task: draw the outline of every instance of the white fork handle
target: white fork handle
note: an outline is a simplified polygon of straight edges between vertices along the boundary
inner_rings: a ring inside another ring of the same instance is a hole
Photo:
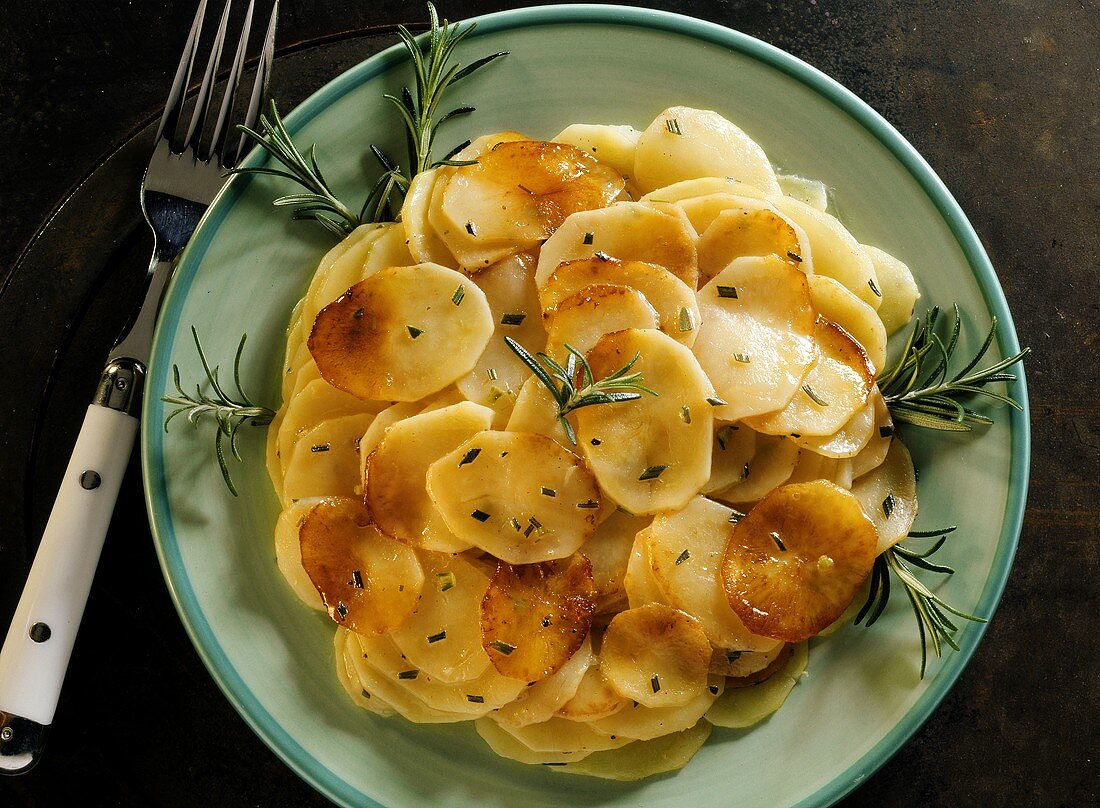
[[[94,403],[89,407],[0,655],[0,711],[46,727],[52,722],[59,694],[118,493],[140,423],[136,417]],[[17,728],[9,722],[0,732],[0,739],[8,747]]]

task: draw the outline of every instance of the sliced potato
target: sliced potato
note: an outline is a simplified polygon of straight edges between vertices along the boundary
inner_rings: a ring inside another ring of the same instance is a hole
[[[595,379],[603,379],[638,357],[632,371],[642,373],[646,385],[658,395],[644,394],[636,400],[582,408],[576,411],[578,440],[602,489],[633,514],[645,514],[682,507],[706,483],[711,467],[712,407],[707,401],[714,394],[709,382],[688,348],[659,331],[631,329],[604,336],[587,356]]]
[[[617,748],[630,743],[630,739],[618,739],[595,731],[587,724],[582,724],[555,717],[545,722],[518,727],[514,727],[488,719],[482,719],[475,724],[478,733],[497,753],[505,757],[527,763],[558,764],[582,759],[593,752]],[[495,729],[490,728],[490,724],[497,724]]]
[[[683,731],[695,725],[719,696],[724,688],[724,680],[719,677],[710,677],[701,692],[685,704],[676,706],[652,707],[630,705],[607,717],[592,721],[589,725],[599,733],[620,738],[634,738],[640,740],[648,740],[672,733]]]
[[[912,526],[917,514],[916,476],[911,456],[902,442],[896,438],[891,443],[883,463],[861,477],[852,486],[852,493],[860,503],[865,513],[874,523],[878,532],[877,556],[905,538]]]
[[[748,257],[737,259],[699,290],[697,295],[702,321],[693,350],[702,368],[713,383],[718,397],[727,403],[716,408],[715,416],[723,420],[732,421],[781,409],[794,397],[816,358],[816,345],[813,338],[815,317],[810,301],[806,275],[775,257]]]
[[[777,641],[770,650],[758,652],[716,648],[712,654],[710,670],[711,674],[737,679],[754,676],[763,672],[779,659],[781,665],[786,659],[785,653],[793,646]]]
[[[482,602],[480,617],[482,643],[494,667],[502,674],[530,683],[546,678],[564,666],[582,645],[593,620],[595,591],[592,581],[590,562],[578,553],[570,558],[516,566],[500,561]]]
[[[651,519],[643,516],[636,516],[615,510],[598,526],[594,534],[583,544],[582,551],[591,563],[596,595],[597,613],[622,610],[627,604],[625,578],[628,564],[635,539],[639,531],[649,525]]]
[[[481,603],[489,584],[489,575],[463,557],[440,553],[422,552],[425,581],[416,611],[390,636],[410,664],[441,683],[455,683],[476,678],[486,671],[490,662],[482,647],[478,623]]]
[[[813,275],[808,278],[811,301],[819,316],[834,323],[843,329],[857,341],[866,353],[876,372],[880,373],[885,365],[887,346],[887,334],[878,313],[834,279],[823,275]]]
[[[362,483],[365,479],[367,459],[381,441],[385,433],[391,426],[399,421],[417,414],[421,408],[419,402],[400,402],[391,405],[377,415],[359,441],[359,451],[360,457],[359,478],[360,482],[359,493],[362,493]]]
[[[635,151],[641,132],[628,125],[610,125],[572,124],[550,140],[559,143],[565,143],[588,152],[599,161],[608,165],[629,181],[633,173]]]
[[[400,217],[406,236],[409,251],[415,262],[429,262],[455,269],[459,268],[458,263],[446,245],[431,225],[429,219],[429,209],[439,168],[432,168],[414,175],[402,205]]]
[[[872,568],[878,537],[874,526],[852,494],[826,481],[784,485],[767,496],[736,524],[726,550],[722,572],[729,604],[753,633],[795,643],[813,636],[838,618],[849,605]]]
[[[819,319],[814,329],[814,341],[817,347],[817,359],[791,400],[783,409],[773,413],[749,418],[747,422],[756,430],[770,434],[802,436],[825,436],[834,434],[865,406],[874,384],[875,370],[861,346],[845,331],[832,323]]]
[[[627,595],[629,607],[636,608],[653,603],[667,606],[667,597],[654,574],[648,551],[648,541],[643,531],[636,536],[630,555],[624,580],[624,588]]]
[[[399,627],[414,612],[424,580],[423,571],[415,553],[411,549],[384,536],[370,523],[368,514],[359,501],[351,498],[333,497],[315,504],[302,522],[299,532],[302,565],[323,600],[332,619],[342,626],[364,635],[385,634]]]
[[[767,208],[767,204],[760,198],[749,196],[740,196],[730,193],[715,193],[679,200],[675,204],[684,211],[696,233],[702,235],[722,212],[733,209],[742,210],[759,210]],[[645,197],[659,200],[660,189]]]
[[[590,640],[587,636],[581,647],[564,665],[551,675],[538,681],[522,690],[516,699],[501,708],[494,716],[495,720],[510,727],[521,727],[548,721],[568,702],[575,696],[588,669],[596,664],[596,655],[592,652]]]
[[[708,721],[717,726],[740,729],[754,725],[775,712],[780,708],[804,673],[808,659],[807,643],[802,643],[794,647],[794,651],[780,670],[762,682],[749,687],[727,688],[707,712],[705,716]]]
[[[532,375],[521,387],[507,423],[506,432],[534,433],[548,436],[565,448],[572,449],[575,445],[570,439],[559,418],[559,406],[544,384]],[[575,432],[575,414],[568,415]]]
[[[492,421],[492,410],[471,402],[462,402],[404,419],[388,428],[379,444],[368,456],[365,468],[364,499],[378,528],[396,540],[427,549],[455,552],[470,548],[470,542],[453,534],[425,486],[425,480],[429,467],[472,436],[487,428]]]
[[[711,646],[699,621],[694,617],[680,610],[659,604],[649,604],[618,613],[611,621],[604,635],[599,657],[601,670],[611,684],[621,695],[648,707],[668,707],[686,704],[705,690],[711,654]]]
[[[565,262],[556,268],[539,292],[545,315],[550,316],[565,300],[594,284],[616,285],[634,289],[641,293],[657,313],[660,330],[689,346],[694,342],[697,327],[700,320],[698,307],[693,289],[663,267],[641,261],[624,261],[589,258]]]
[[[875,403],[869,399],[865,406],[858,411],[837,431],[830,435],[819,436],[801,435],[791,440],[799,447],[831,458],[853,458],[870,442],[875,426]]]
[[[308,339],[314,320],[321,309],[355,283],[360,271],[376,240],[385,228],[380,224],[366,224],[357,228],[345,238],[340,250],[333,248],[322,260],[311,281],[303,300],[299,326],[300,330],[299,341],[304,344]]]
[[[748,477],[749,464],[756,451],[757,433],[746,426],[735,423],[714,421],[714,441],[712,447],[712,463],[710,477],[702,489],[703,493],[718,492]]]
[[[723,194],[741,198],[750,198],[764,202],[766,194],[758,187],[739,181],[727,176],[709,176],[678,181],[648,192],[638,201],[662,203],[677,203],[687,200]]]
[[[588,722],[614,714],[632,702],[617,692],[601,670],[597,661],[588,667],[573,698],[559,708],[557,715],[572,721]]]
[[[629,328],[658,329],[658,314],[640,291],[624,286],[596,284],[584,288],[561,301],[551,317],[546,353],[564,365],[568,354],[566,343],[584,354],[591,349],[604,334]]]
[[[462,377],[472,369],[493,332],[492,315],[484,294],[462,274],[438,265],[422,264],[411,267],[390,267],[357,284],[319,313],[307,344],[323,377],[335,386],[362,399],[410,401],[425,397]],[[458,288],[467,287],[459,305],[454,302]]]
[[[680,181],[703,177],[724,176],[759,188],[769,193],[778,193],[779,187],[775,173],[763,149],[742,130],[716,112],[685,107],[672,107],[660,113],[639,139],[635,157],[634,178],[640,189],[648,191]]]
[[[334,634],[335,665],[338,681],[355,704],[379,715],[387,717],[395,713],[394,708],[379,695],[368,690],[359,679],[354,658],[359,656],[359,646],[354,633],[339,627]]]
[[[826,480],[845,489],[851,489],[850,460],[830,457],[806,450],[799,452],[798,461],[786,484],[790,484]]]
[[[284,505],[294,500],[312,497],[337,496],[350,496],[356,492],[359,465],[358,442],[375,416],[368,413],[340,416],[323,421],[300,435],[285,462],[285,474],[283,480],[283,495]]]
[[[697,246],[700,276],[701,280],[708,280],[722,271],[735,259],[745,256],[775,256],[785,263],[806,271],[809,257],[808,243],[803,232],[776,211],[765,207],[755,208],[730,208],[719,213],[701,235]]]
[[[870,437],[867,443],[852,460],[852,475],[855,480],[880,465],[886,457],[895,429],[889,409],[877,385],[869,398],[873,408],[874,421]]]
[[[694,232],[682,211],[669,212],[645,203],[619,202],[605,208],[575,213],[563,222],[556,232],[542,245],[536,275],[536,283],[541,288],[562,262],[586,258],[609,256],[624,261],[644,261],[664,267],[691,288],[695,288],[698,271]]]
[[[828,207],[828,188],[823,182],[794,175],[778,175],[777,177],[782,193],[786,196],[792,197],[822,212],[826,211]]]
[[[600,493],[583,460],[547,436],[533,433],[486,431],[476,434],[431,465],[426,476],[427,492],[455,535],[509,563],[522,564],[571,556],[596,529]]]
[[[283,473],[299,438],[311,429],[326,420],[349,415],[376,414],[385,408],[385,402],[366,402],[337,389],[321,378],[310,382],[288,401],[276,432],[276,451],[281,463],[280,469]]]
[[[711,725],[705,721],[699,721],[693,727],[646,741],[637,741],[618,749],[594,752],[581,760],[554,767],[554,771],[568,774],[589,776],[620,781],[635,781],[661,773],[676,771],[686,766],[706,741],[711,733]]]
[[[487,134],[475,138],[461,150],[454,155],[453,160],[458,161],[475,160],[487,153],[500,144],[504,143],[530,140],[531,139],[516,130],[505,130],[500,132]]]
[[[920,291],[907,265],[881,249],[868,245],[862,245],[874,268],[879,290],[882,296],[881,303],[878,307],[878,314],[888,334],[893,334],[909,323],[912,318],[916,302],[921,296]]]
[[[718,648],[754,651],[769,651],[781,644],[777,640],[752,634],[730,607],[724,588],[721,569],[727,543],[734,530],[729,508],[700,496],[695,498],[681,510],[658,515],[650,526],[639,534],[647,543],[647,553],[654,575],[670,606],[683,611],[697,619],[709,642]],[[708,647],[706,656],[709,664],[710,652]]]
[[[786,482],[791,476],[799,459],[799,450],[793,441],[783,436],[764,435],[757,433],[755,439],[755,448],[747,469],[742,466],[740,479],[723,488],[709,493],[711,497],[735,504],[755,502]],[[745,431],[750,429],[746,426],[741,426]]]
[[[320,611],[326,611],[323,599],[302,565],[301,546],[299,536],[301,525],[308,513],[319,500],[313,499],[303,499],[295,502],[281,512],[276,522],[274,538],[277,565],[287,582],[302,602],[311,607]]]

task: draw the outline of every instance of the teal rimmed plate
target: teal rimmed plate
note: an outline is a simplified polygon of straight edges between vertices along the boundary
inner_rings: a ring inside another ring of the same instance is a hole
[[[208,354],[228,364],[242,332],[249,335],[242,380],[255,400],[277,405],[285,325],[329,239],[316,225],[294,221],[269,203],[278,190],[271,178],[236,177],[213,206],[185,252],[163,307],[147,387],[142,448],[147,502],[162,568],[184,624],[215,680],[253,729],[300,775],[336,802],[351,805],[726,805],[734,794],[739,805],[829,804],[874,772],[919,728],[957,678],[983,635],[983,625],[966,623],[958,636],[961,650],[931,663],[927,678],[918,679],[919,647],[911,611],[900,595],[874,629],[848,627],[812,648],[809,674],[774,718],[746,732],[718,731],[683,772],[630,785],[589,779],[498,759],[467,726],[418,726],[368,715],[350,703],[334,676],[330,622],[299,604],[275,567],[271,533],[279,507],[264,473],[262,431],[244,437],[245,463],[232,469],[242,496],[234,500],[225,489],[205,433],[198,435],[178,420],[167,434],[162,430],[173,362],[188,380],[200,378],[189,329],[196,325]],[[996,351],[1005,356],[1019,350],[1004,296],[978,238],[946,188],[909,144],[867,105],[818,71],[767,44],[719,26],[672,14],[611,6],[555,6],[486,15],[459,51],[459,61],[501,49],[512,55],[464,82],[455,98],[478,107],[476,114],[448,125],[446,141],[509,128],[548,138],[571,122],[648,124],[663,107],[679,104],[719,110],[760,142],[780,169],[824,180],[843,219],[858,238],[897,255],[912,266],[928,304],[959,302],[968,314],[959,355],[975,350],[993,315],[1002,323]],[[960,437],[906,433],[921,473],[919,528],[960,525],[942,556],[958,570],[941,591],[963,610],[990,616],[999,600],[1014,554],[1026,493],[1029,450],[1028,415],[1000,410],[994,427]],[[365,147],[372,141],[398,152],[403,142],[381,94],[399,89],[410,77],[404,55],[395,46],[333,80],[297,108],[286,122],[299,143],[316,142],[326,173],[342,198],[362,199],[371,178]],[[1023,375],[1010,392],[1027,402]]]

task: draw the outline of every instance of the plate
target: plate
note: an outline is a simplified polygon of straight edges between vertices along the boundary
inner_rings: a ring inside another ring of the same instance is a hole
[[[200,378],[189,327],[197,327],[209,355],[229,364],[242,331],[249,333],[242,378],[252,398],[275,407],[279,400],[280,367],[288,314],[331,239],[315,224],[294,221],[269,204],[278,191],[270,177],[236,177],[213,205],[184,255],[162,308],[147,387],[142,444],[146,496],[160,561],[182,620],[216,682],[261,738],[297,772],[335,802],[350,805],[725,805],[734,793],[740,806],[832,803],[876,770],[920,727],[959,675],[982,636],[983,625],[965,623],[957,638],[962,649],[932,662],[926,679],[919,680],[919,648],[912,613],[900,596],[873,629],[849,627],[812,647],[810,672],[778,715],[747,732],[718,730],[685,771],[629,785],[577,777],[496,758],[467,725],[421,726],[370,716],[350,703],[333,674],[330,621],[298,603],[275,566],[271,532],[279,508],[263,468],[263,430],[249,430],[242,442],[245,464],[232,468],[241,496],[229,497],[213,461],[210,430],[193,432],[178,420],[167,434],[162,428],[173,362],[187,380]],[[824,180],[843,219],[860,241],[878,245],[911,264],[928,304],[958,302],[968,314],[959,355],[974,351],[995,315],[1000,322],[999,355],[1018,351],[1010,314],[990,263],[957,203],[921,157],[891,126],[844,88],[794,57],[740,33],[679,15],[613,6],[558,6],[509,11],[477,18],[478,28],[459,50],[459,62],[501,49],[512,55],[465,81],[451,100],[475,104],[477,113],[447,125],[445,142],[515,127],[534,137],[550,137],[570,122],[648,124],[666,105],[679,104],[718,110],[758,140],[781,170]],[[954,606],[989,617],[996,607],[1013,558],[1026,494],[1029,448],[1027,413],[1000,411],[994,427],[961,437],[905,433],[921,473],[919,528],[960,525],[941,556],[959,570],[941,589]],[[342,74],[295,109],[286,122],[299,144],[317,143],[319,158],[339,196],[354,200],[366,194],[372,168],[364,155],[370,141],[399,154],[402,136],[381,94],[397,92],[411,74],[403,54],[396,46]],[[1023,375],[1010,392],[1027,402]]]

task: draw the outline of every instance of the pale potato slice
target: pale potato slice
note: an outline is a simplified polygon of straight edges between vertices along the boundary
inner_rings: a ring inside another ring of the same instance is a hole
[[[453,534],[511,564],[523,564],[570,556],[595,530],[601,496],[594,477],[585,466],[583,460],[547,436],[534,433],[487,431],[476,434],[431,465],[426,476],[427,491]]]
[[[627,603],[625,577],[632,549],[638,532],[649,525],[651,518],[642,516],[635,516],[615,509],[598,527],[595,532],[583,545],[582,552],[591,561],[593,578],[596,591],[596,613],[602,613],[621,610]]]
[[[870,438],[867,443],[851,461],[853,478],[857,479],[882,463],[886,457],[895,429],[889,409],[877,385],[870,395],[870,402],[873,406],[874,420]]]
[[[781,707],[794,687],[802,677],[808,661],[808,648],[806,642],[794,646],[794,651],[782,668],[764,681],[749,687],[727,688],[706,713],[705,718],[716,726],[739,729],[754,725],[775,712]]]
[[[310,509],[299,529],[302,566],[320,594],[332,619],[359,634],[385,634],[399,627],[414,612],[424,580],[422,567],[412,549],[393,541],[379,532],[369,521],[369,515],[358,500],[344,497],[333,497],[321,501]]]
[[[583,555],[577,554],[570,558],[516,566],[500,561],[481,605],[480,622],[483,645],[494,667],[501,673],[530,683],[546,678],[563,667],[581,646],[590,628],[594,611],[594,591],[590,563]]]
[[[769,651],[782,643],[777,640],[752,634],[730,607],[725,593],[721,572],[722,562],[727,544],[734,531],[731,509],[700,496],[695,498],[682,510],[658,515],[650,526],[641,532],[647,543],[647,553],[654,575],[669,604],[697,619],[709,642],[718,648],[752,651]],[[706,656],[709,664],[710,652],[708,647]]]
[[[555,142],[568,144],[588,152],[599,161],[608,165],[628,181],[632,179],[635,151],[641,132],[628,125],[603,125],[578,123],[570,125],[550,140]]]
[[[771,256],[738,258],[697,292],[702,322],[692,351],[714,385],[717,397],[727,403],[716,408],[714,416],[727,421],[733,421],[783,408],[795,395],[814,362],[817,348],[813,337],[815,317],[810,300],[806,275],[778,258]]]
[[[834,434],[822,436],[800,436],[791,440],[799,447],[831,458],[853,458],[869,443],[875,429],[875,403],[869,398],[868,402],[847,422]]]
[[[705,721],[699,721],[693,727],[646,741],[635,741],[623,748],[595,752],[576,762],[566,762],[565,765],[553,767],[554,771],[568,774],[581,775],[628,782],[640,780],[661,773],[676,771],[686,766],[706,741],[711,733],[711,725]]]
[[[756,451],[757,433],[746,426],[735,423],[716,421],[714,423],[714,441],[712,447],[712,461],[710,477],[702,489],[703,494],[719,491],[734,485],[748,476],[750,462]]]
[[[355,286],[321,311],[314,323],[307,345],[323,377],[336,387],[363,399],[409,401],[422,398],[461,378],[472,369],[493,332],[492,314],[484,294],[462,274],[435,264],[422,264],[410,267],[391,267],[380,271]],[[455,303],[459,287],[466,293]]]
[[[265,468],[276,496],[280,503],[283,501],[283,474],[280,456],[278,450],[278,434],[286,414],[286,407],[282,405],[276,413],[269,426],[265,438]]]
[[[459,268],[458,263],[446,245],[431,226],[429,219],[429,209],[439,168],[432,168],[414,175],[401,207],[400,219],[406,235],[408,249],[415,262],[429,262],[455,269]]]
[[[472,280],[484,293],[492,313],[494,332],[471,371],[457,381],[457,387],[470,400],[496,409],[515,400],[522,385],[531,372],[506,345],[503,337],[508,336],[516,340],[533,352],[542,351],[547,341],[538,293],[533,277],[535,259],[531,254],[522,253],[507,258],[477,273]]]
[[[451,385],[424,399],[417,402],[420,406],[419,413],[429,413],[467,401],[462,391],[458,389],[456,385]]]
[[[740,198],[749,198],[764,202],[766,194],[757,187],[726,176],[711,176],[682,180],[650,191],[643,195],[638,201],[662,203],[678,203],[685,200],[724,194]]]
[[[595,257],[609,257],[625,261],[644,261],[664,267],[691,288],[695,288],[698,273],[694,231],[682,211],[670,212],[645,203],[618,202],[606,208],[575,213],[563,222],[556,232],[542,245],[536,273],[536,284],[541,288],[562,262]]]
[[[874,384],[875,370],[861,346],[847,332],[830,322],[819,319],[814,330],[814,341],[817,347],[817,359],[790,402],[779,411],[746,419],[747,423],[758,431],[770,434],[800,436],[825,436],[834,434],[865,406]]]
[[[558,710],[557,715],[572,721],[585,722],[593,721],[614,714],[632,702],[617,692],[600,669],[598,659],[587,669],[575,695]]]
[[[733,209],[750,211],[767,209],[767,205],[762,198],[735,195],[731,193],[716,193],[679,200],[674,203],[684,211],[696,233],[702,235],[722,212]],[[643,199],[654,198],[659,201],[660,188]]]
[[[804,271],[808,269],[809,245],[804,233],[779,213],[767,207],[754,208],[731,208],[719,213],[701,235],[697,245],[700,279],[706,281],[718,274],[734,260],[744,256],[775,256],[785,263]]]
[[[716,112],[677,106],[664,110],[643,133],[637,144],[634,173],[636,184],[645,192],[683,180],[706,177],[725,176],[759,188],[768,193],[778,193],[779,187],[775,173],[763,149],[742,130]]]
[[[440,682],[449,684],[477,678],[487,670],[491,662],[482,647],[478,622],[481,602],[489,585],[489,575],[463,557],[440,553],[421,552],[425,581],[416,611],[390,636],[410,664]]]
[[[501,708],[493,717],[499,723],[516,728],[549,721],[561,708],[575,696],[588,669],[596,664],[596,655],[592,652],[590,638],[586,637],[580,649],[555,673],[523,689],[516,699]]]
[[[358,493],[362,493],[363,487],[362,483],[365,479],[367,459],[381,441],[385,433],[391,426],[399,421],[417,414],[421,409],[419,402],[399,402],[389,406],[377,415],[359,441],[359,484]]]
[[[294,393],[303,388],[310,381],[320,376],[304,338],[295,339],[296,347],[293,353],[288,356],[284,371],[281,388],[282,397],[284,402],[289,401]]]
[[[810,179],[795,175],[781,175],[777,176],[781,191],[786,196],[791,197],[822,212],[827,210],[829,201],[828,196],[828,188],[822,181]]]
[[[360,463],[358,443],[375,416],[367,412],[353,415],[338,416],[321,422],[300,435],[285,462],[285,474],[283,478],[283,505],[301,498],[332,496],[349,496],[355,493]]]
[[[497,145],[502,143],[531,140],[516,130],[505,130],[500,132],[483,135],[474,139],[454,155],[452,159],[456,161],[474,160],[493,149]]]
[[[756,433],[754,451],[746,469],[742,466],[740,479],[724,488],[709,493],[711,497],[734,504],[755,502],[786,482],[794,471],[800,455],[797,445],[785,436],[773,436]],[[741,426],[745,431],[750,429],[746,426]]]
[[[447,552],[459,552],[472,546],[469,541],[452,533],[424,484],[429,467],[472,436],[489,427],[493,411],[472,402],[461,402],[401,420],[388,428],[380,442],[367,458],[364,483],[364,499],[378,528],[391,537],[416,547]]]
[[[282,417],[277,428],[273,424],[269,431],[274,429],[276,438],[276,453],[281,462],[280,469],[284,473],[298,439],[311,429],[326,420],[338,417],[363,414],[377,414],[387,407],[384,402],[366,402],[337,389],[322,379],[316,379],[310,382],[288,401],[281,411]]]
[[[317,293],[313,311],[318,312],[327,304],[344,294],[348,289],[386,267],[407,266],[415,262],[407,247],[404,227],[397,223],[384,223],[378,225],[373,237],[367,236],[360,243],[335,262]]]
[[[528,249],[527,244],[501,239],[489,239],[483,234],[478,235],[476,229],[472,232],[467,230],[464,222],[455,227],[444,213],[444,203],[448,186],[454,175],[456,167],[441,167],[433,186],[428,206],[428,218],[429,224],[459,265],[459,270],[470,275],[514,254]]]
[[[559,406],[546,387],[539,379],[532,375],[523,384],[511,412],[506,428],[507,432],[534,433],[548,436],[565,448],[570,449],[575,447],[559,418]],[[575,432],[575,415],[571,413],[567,416]]]
[[[640,291],[624,286],[596,284],[584,288],[561,301],[550,318],[546,353],[564,366],[568,355],[566,343],[584,354],[592,348],[604,334],[631,328],[658,329],[658,314]]]
[[[705,691],[712,647],[699,620],[686,612],[660,604],[649,604],[618,613],[611,621],[604,635],[599,655],[601,670],[613,687],[623,696],[648,707],[667,707],[684,705]]]
[[[710,677],[701,692],[685,704],[676,706],[646,707],[640,703],[636,706],[630,705],[609,716],[590,722],[590,726],[599,733],[620,738],[634,738],[638,740],[648,740],[690,728],[702,717],[724,689],[724,680],[719,677]]]
[[[802,228],[808,236],[812,251],[814,272],[836,279],[863,301],[877,310],[882,300],[875,292],[878,281],[875,270],[870,259],[853,236],[835,217],[791,197],[773,196],[767,200],[786,217]]]
[[[580,760],[594,752],[621,747],[630,743],[630,739],[613,738],[593,730],[587,725],[555,717],[545,722],[517,728],[493,721],[491,717],[477,721],[475,727],[481,736],[498,755],[525,763],[551,765]]]
[[[662,266],[641,261],[624,261],[590,258],[565,262],[556,268],[539,292],[544,314],[550,317],[562,302],[591,285],[600,284],[623,286],[639,291],[658,314],[658,329],[689,346],[693,344],[700,319],[698,307],[693,289]]]
[[[792,647],[781,642],[777,642],[770,650],[766,651],[755,652],[716,648],[712,654],[710,670],[710,674],[732,678],[741,678],[748,677],[765,672],[768,667],[778,661],[785,661],[784,651]]]
[[[714,395],[710,383],[688,348],[659,331],[631,329],[604,336],[587,356],[595,379],[603,379],[638,357],[631,371],[642,373],[646,385],[658,395],[643,394],[640,399],[577,409],[577,438],[603,491],[633,514],[645,514],[682,507],[706,482],[711,468],[712,407],[707,401]]]
[[[379,695],[368,690],[361,681],[356,668],[355,657],[360,656],[359,645],[353,632],[338,627],[334,635],[335,666],[338,680],[345,691],[356,705],[387,718],[395,713],[394,708]]]
[[[644,533],[638,533],[632,546],[624,581],[624,587],[630,608],[637,608],[651,603],[656,604],[667,605],[667,598],[654,574],[648,551],[648,541]]]
[[[878,288],[881,298],[881,303],[878,307],[878,314],[888,334],[893,334],[909,323],[913,316],[915,305],[921,294],[912,273],[906,264],[879,248],[869,245],[862,245],[863,250],[869,258],[875,270]]]
[[[895,437],[891,443],[883,463],[873,470],[863,475],[852,486],[852,494],[857,498],[866,514],[874,523],[878,531],[878,541],[876,556],[905,538],[912,526],[917,514],[916,477],[911,456],[902,442]]]
[[[786,484],[820,481],[825,480],[846,489],[850,489],[852,484],[850,460],[846,459],[828,457],[824,455],[807,450],[799,452],[798,461]]]
[[[320,594],[302,565],[302,558],[299,531],[302,523],[308,513],[319,500],[313,499],[303,499],[296,502],[281,512],[276,522],[274,533],[274,540],[277,566],[287,582],[302,602],[314,609],[325,611],[325,604]]]
[[[874,523],[864,514],[858,500],[848,491],[825,481],[788,484],[768,495],[736,524],[723,561],[722,574],[729,604],[752,632],[793,643],[810,638],[836,620],[846,609],[871,571],[878,539]]]
[[[808,278],[811,301],[819,316],[834,323],[849,333],[863,348],[877,373],[881,373],[885,365],[887,348],[887,333],[877,313],[835,279],[822,275],[813,275]]]

